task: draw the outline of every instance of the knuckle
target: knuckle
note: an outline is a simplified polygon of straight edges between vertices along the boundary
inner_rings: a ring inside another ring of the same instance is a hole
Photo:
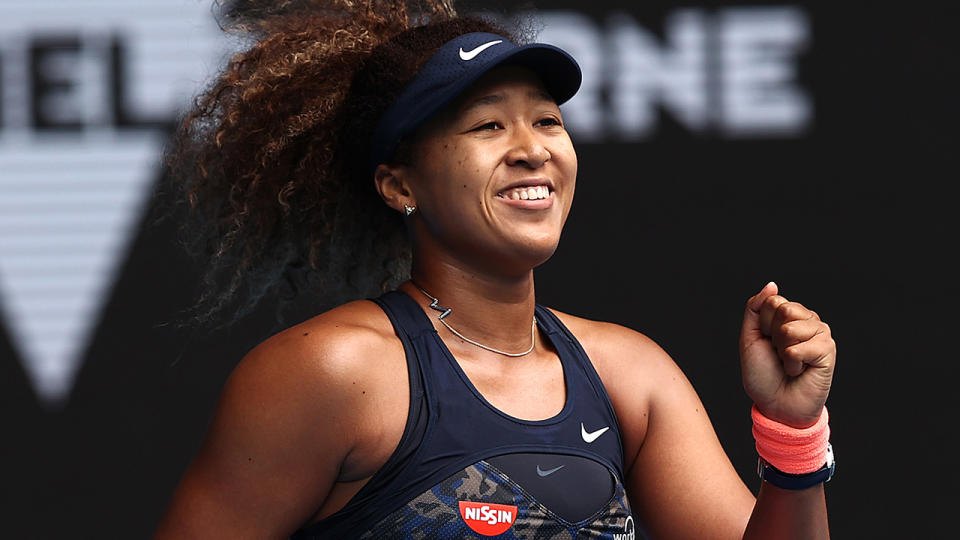
[[[777,315],[784,318],[788,318],[795,310],[795,303],[784,300],[776,306],[776,311]]]
[[[809,336],[809,331],[805,331],[801,321],[787,321],[780,326],[780,332],[784,338],[794,343],[798,343],[806,340]]]
[[[809,318],[809,311],[803,305],[796,302],[789,302],[788,304],[784,304],[784,312],[786,316],[792,319],[805,319]]]
[[[801,348],[795,345],[784,348],[782,352],[783,356],[782,360],[793,362],[802,362],[803,354]]]
[[[826,339],[831,339],[832,335],[830,327],[826,323],[819,322],[814,326],[815,330],[813,337],[821,340]]]
[[[787,337],[792,336],[796,331],[796,325],[794,321],[788,321],[783,322],[776,327],[777,333],[782,336]]]

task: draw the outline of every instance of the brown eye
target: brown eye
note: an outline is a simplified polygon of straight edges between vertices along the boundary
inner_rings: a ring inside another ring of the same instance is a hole
[[[545,126],[563,126],[559,119],[552,117],[545,117],[537,122],[536,125]]]
[[[495,122],[488,122],[477,127],[471,131],[490,130],[502,129],[502,127],[499,123]]]

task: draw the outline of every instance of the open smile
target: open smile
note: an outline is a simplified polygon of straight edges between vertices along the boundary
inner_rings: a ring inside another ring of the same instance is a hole
[[[553,203],[553,191],[549,185],[543,184],[537,185],[515,185],[498,193],[497,197],[511,206],[524,209],[537,210],[550,208]]]
[[[497,196],[501,198],[516,200],[536,200],[549,198],[552,193],[549,186],[539,185],[540,186],[522,187],[517,187],[500,192]]]

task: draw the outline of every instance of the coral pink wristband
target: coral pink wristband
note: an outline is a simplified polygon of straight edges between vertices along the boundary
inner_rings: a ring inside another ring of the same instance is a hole
[[[830,433],[827,410],[824,406],[820,417],[814,425],[801,429],[794,428],[770,419],[762,415],[754,404],[751,410],[753,425],[752,431],[756,441],[756,449],[761,458],[776,469],[788,474],[807,474],[821,469],[825,465]]]

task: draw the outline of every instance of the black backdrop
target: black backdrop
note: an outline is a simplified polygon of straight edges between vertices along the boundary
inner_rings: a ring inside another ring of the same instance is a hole
[[[777,280],[783,294],[815,309],[834,328],[840,360],[829,404],[839,473],[827,488],[833,535],[838,538],[952,538],[952,510],[960,503],[952,461],[956,367],[956,220],[954,216],[956,119],[952,111],[958,70],[951,36],[958,18],[954,8],[850,2],[826,4],[792,2],[803,7],[811,23],[810,48],[801,58],[800,82],[815,99],[814,123],[799,137],[735,138],[692,132],[663,113],[658,133],[638,142],[581,143],[577,200],[557,254],[536,273],[540,302],[587,317],[618,322],[649,334],[673,356],[699,391],[726,450],[749,486],[756,488],[747,399],[740,386],[736,344],[743,301],[769,280]],[[277,329],[271,301],[229,331],[180,331],[168,324],[193,298],[200,267],[175,246],[173,223],[154,225],[148,213],[124,264],[68,401],[60,411],[44,408],[34,394],[9,339],[0,331],[0,416],[3,469],[0,535],[12,538],[144,538],[149,536],[182,472],[199,444],[224,379],[241,355]],[[674,6],[623,7],[654,33]],[[539,9],[611,10],[617,3],[538,2]],[[306,299],[289,313],[294,321],[323,307]],[[729,4],[699,2],[694,6],[707,9]]]

